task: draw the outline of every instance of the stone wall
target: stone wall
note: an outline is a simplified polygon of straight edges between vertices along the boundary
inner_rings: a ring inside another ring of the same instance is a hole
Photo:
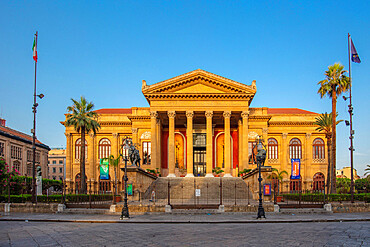
[[[242,178],[249,188],[252,193],[253,199],[257,200],[258,198],[259,200],[259,184],[258,180],[259,174],[257,167],[250,172],[244,176]],[[262,191],[263,189],[263,184],[266,183],[270,183],[271,185],[271,179],[267,178],[272,174],[272,167],[268,166],[265,166],[261,167],[261,175],[262,179],[263,179],[261,183],[262,185]],[[263,190],[262,192],[263,200],[265,201],[269,201],[273,200],[273,192],[271,188],[271,196],[263,196]]]
[[[10,206],[10,212],[23,213],[54,213],[58,211],[58,204],[56,203],[49,204],[45,203],[38,203],[34,205],[31,203],[11,203]],[[0,212],[4,212],[5,204],[7,203],[0,203]]]
[[[343,203],[331,203],[332,205],[332,211],[335,213],[347,213],[366,212],[370,212],[370,203],[360,203],[362,202],[354,203],[347,202]]]

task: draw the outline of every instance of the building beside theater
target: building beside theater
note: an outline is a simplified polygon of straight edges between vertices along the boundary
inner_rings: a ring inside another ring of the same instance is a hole
[[[86,177],[90,183],[99,184],[105,182],[99,180],[99,160],[113,154],[116,158],[121,151],[124,138],[131,138],[138,148],[142,158],[141,167],[145,169],[157,169],[164,176],[173,177],[214,176],[212,169],[219,166],[224,172],[223,177],[238,176],[238,171],[257,168],[251,158],[253,144],[258,136],[262,137],[267,147],[266,165],[290,173],[284,180],[284,187],[294,189],[301,180],[303,189],[318,186],[325,179],[327,168],[326,138],[324,134],[316,131],[315,120],[317,113],[294,108],[249,107],[257,91],[256,80],[247,85],[199,69],[152,85],[142,82],[142,91],[150,107],[134,107],[127,109],[100,109],[95,111],[99,114],[100,131],[95,135],[90,132],[86,139]],[[66,180],[73,184],[79,179],[80,166],[79,162],[81,143],[80,135],[71,127],[66,127],[67,146],[66,151]],[[291,159],[300,159],[300,179],[291,179]],[[118,168],[118,179],[122,181],[122,173]],[[114,179],[114,171],[110,168],[110,177]],[[122,161],[120,167],[125,166]]]
[[[49,179],[58,180],[64,180],[65,178],[65,174],[66,154],[66,150],[62,148],[54,148],[49,151],[48,156],[48,163]]]
[[[4,119],[0,119],[0,157],[3,157],[12,170],[16,170],[23,176],[27,176],[32,177],[33,160],[32,141],[32,136],[23,133],[10,128],[6,126],[6,122]],[[36,139],[35,145],[36,149],[35,163],[36,167],[41,166],[42,175],[44,178],[48,178],[48,171],[47,167],[48,157],[48,152],[50,148]]]

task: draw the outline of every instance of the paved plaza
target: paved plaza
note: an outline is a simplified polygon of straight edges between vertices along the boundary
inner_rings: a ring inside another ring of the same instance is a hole
[[[123,221],[117,220],[117,215],[74,215],[52,214],[14,214],[0,218],[0,246],[370,246],[370,213],[360,213],[356,214],[328,214],[321,215],[313,214],[291,215],[273,214],[267,215],[268,219],[255,223],[253,214],[185,215],[149,215],[135,216],[129,220]]]

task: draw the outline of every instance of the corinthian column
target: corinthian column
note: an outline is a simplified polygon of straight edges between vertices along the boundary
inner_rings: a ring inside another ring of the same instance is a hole
[[[169,125],[169,132],[168,155],[168,165],[169,173],[167,177],[176,177],[175,172],[175,127],[175,118],[176,114],[175,111],[168,111]]]
[[[249,111],[243,111],[241,114],[242,120],[243,118],[242,133],[242,165],[241,170],[248,169],[249,148],[248,145],[248,119]]]
[[[186,112],[187,122],[187,128],[186,132],[187,138],[187,173],[186,177],[194,177],[193,170],[193,118],[194,114],[193,111],[188,111]]]
[[[225,163],[225,173],[224,177],[232,177],[231,174],[231,145],[230,138],[231,140],[230,133],[230,123],[231,113],[230,111],[226,111],[223,113],[224,119],[224,139],[225,147],[224,151]]]
[[[206,120],[206,177],[213,177],[212,171],[213,161],[213,144],[212,127],[212,123],[213,111],[207,111],[205,112]]]
[[[157,129],[156,130],[157,124],[157,120],[158,114],[156,111],[152,111],[150,112],[151,122],[151,167],[155,168],[153,169],[157,168]]]

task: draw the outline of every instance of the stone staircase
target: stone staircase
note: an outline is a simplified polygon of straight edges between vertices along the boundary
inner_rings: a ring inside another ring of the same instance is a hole
[[[186,205],[185,206],[195,205],[192,207],[200,207],[203,205],[213,205],[214,207],[217,205],[246,205],[248,200],[248,195],[251,202],[252,200],[252,195],[244,181],[240,178],[233,177],[227,178],[205,177],[193,177],[195,178],[188,177],[182,178],[184,177],[169,178],[165,177],[163,178],[159,178],[150,185],[144,194],[143,199],[148,200],[152,199],[153,191],[155,192],[155,201],[159,204],[167,204],[169,199],[171,205],[175,206]]]

